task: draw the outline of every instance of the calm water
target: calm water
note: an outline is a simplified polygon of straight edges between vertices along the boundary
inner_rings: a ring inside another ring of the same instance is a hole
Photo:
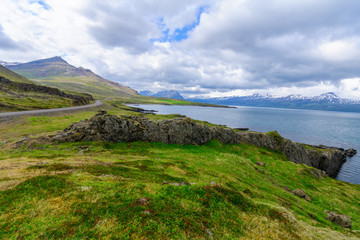
[[[266,132],[276,130],[284,137],[299,142],[317,145],[321,144],[329,146],[341,147],[346,149],[353,148],[360,150],[360,113],[349,113],[325,111],[284,109],[274,108],[264,108],[239,106],[236,108],[214,108],[208,107],[186,106],[145,105],[135,105],[147,110],[156,110],[160,114],[180,114],[185,115],[194,119],[206,121],[216,124],[222,124],[231,127],[246,127],[253,131]],[[337,177],[340,180],[360,184],[360,153],[349,159],[344,164]]]

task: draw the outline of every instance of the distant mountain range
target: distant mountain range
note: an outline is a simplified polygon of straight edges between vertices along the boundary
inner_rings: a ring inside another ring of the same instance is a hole
[[[174,90],[162,91],[155,93],[147,90],[145,91],[140,91],[139,94],[144,96],[159,97],[167,98],[178,99],[184,100],[184,98],[179,92]]]
[[[1,62],[9,69],[35,82],[46,86],[58,88],[73,93],[83,93],[90,94],[97,99],[103,99],[108,97],[112,97],[121,96],[119,97],[138,95],[137,91],[112,81],[105,79],[89,70],[81,67],[78,68],[71,65],[60,57],[55,57],[51,58],[33,61],[26,63],[11,63]]]
[[[360,101],[342,98],[338,97],[335,93],[329,92],[313,97],[307,97],[300,95],[291,95],[284,97],[276,97],[269,95],[265,95],[255,94],[248,96],[223,97],[217,98],[190,98],[186,100],[197,102],[226,105],[248,106],[263,107],[286,108],[318,110],[338,111],[355,112],[360,112]]]
[[[313,97],[304,97],[306,96],[292,94],[285,97],[277,97],[269,95],[265,95],[255,94],[247,96],[217,97],[219,98],[184,98],[178,91],[172,90],[167,91],[163,91],[155,93],[150,91],[140,91],[139,94],[145,96],[164,97],[168,98],[183,99],[194,102],[222,105],[248,106],[261,107],[286,108],[317,110],[335,111],[354,112],[360,112],[360,101],[338,97],[334,92],[329,92]]]

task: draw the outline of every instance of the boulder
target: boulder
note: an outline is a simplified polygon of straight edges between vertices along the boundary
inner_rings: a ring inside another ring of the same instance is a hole
[[[260,166],[261,166],[265,167],[267,165],[263,162],[259,161],[254,164],[256,164]]]
[[[349,149],[344,152],[346,152],[346,156],[351,157],[352,157],[357,154],[357,150],[356,150],[352,148]]]
[[[326,219],[344,228],[352,228],[351,217],[347,216],[348,215],[339,214],[335,212],[325,211],[327,214],[327,215]]]
[[[306,194],[304,190],[300,189],[295,189],[293,192],[293,194],[301,198],[303,198],[307,201],[311,201],[310,197]]]
[[[300,189],[295,189],[293,192],[293,194],[299,197],[304,198],[305,198],[306,194],[304,190]]]

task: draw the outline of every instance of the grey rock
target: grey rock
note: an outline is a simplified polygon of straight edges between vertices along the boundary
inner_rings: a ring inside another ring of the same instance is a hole
[[[318,147],[314,146],[305,149],[304,144],[293,142],[287,139],[282,138],[276,131],[270,134],[246,131],[235,131],[229,128],[211,127],[199,124],[187,117],[168,120],[154,121],[150,121],[148,118],[135,116],[115,116],[107,114],[106,111],[100,111],[89,120],[84,120],[72,124],[63,131],[58,133],[52,137],[52,141],[65,142],[94,141],[124,142],[141,141],[151,141],[160,142],[168,144],[190,144],[197,145],[204,144],[215,139],[225,144],[229,143],[234,144],[248,143],[260,147],[283,152],[291,162],[300,163],[325,171],[331,177],[335,177],[343,164],[346,160],[346,154],[344,150],[324,146]]]
[[[327,176],[326,172],[315,168],[313,168],[310,170],[310,174],[316,178],[321,179]]]
[[[293,192],[293,194],[301,198],[303,198],[307,201],[311,201],[311,198],[306,194],[304,190],[300,189],[295,189]]]
[[[352,228],[351,217],[347,216],[348,215],[339,214],[335,212],[325,211],[327,214],[327,215],[326,219],[342,227],[347,228]]]
[[[299,189],[295,189],[293,192],[293,194],[299,197],[304,198],[305,198],[306,194],[304,191],[305,190]]]
[[[256,164],[260,166],[261,166],[265,167],[267,165],[263,162],[259,161],[254,164]]]
[[[357,150],[356,150],[352,148],[349,149],[345,151],[347,156],[350,157],[352,157],[357,154]]]
[[[139,205],[147,205],[148,204],[150,199],[148,198],[141,198],[137,200],[136,204]]]

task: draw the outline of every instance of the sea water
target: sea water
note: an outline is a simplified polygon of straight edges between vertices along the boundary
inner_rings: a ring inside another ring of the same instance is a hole
[[[352,148],[360,150],[360,119],[360,113],[355,113],[328,111],[307,110],[259,107],[236,106],[236,108],[222,108],[191,106],[161,105],[145,105],[135,105],[146,110],[155,110],[159,114],[180,114],[195,119],[228,126],[234,128],[248,128],[253,131],[263,132],[274,131],[276,130],[280,135],[293,141],[315,145],[323,145],[336,147],[340,147],[345,149]],[[360,184],[360,153],[351,158],[347,158],[347,162],[344,163],[337,177],[340,180],[357,184]]]

